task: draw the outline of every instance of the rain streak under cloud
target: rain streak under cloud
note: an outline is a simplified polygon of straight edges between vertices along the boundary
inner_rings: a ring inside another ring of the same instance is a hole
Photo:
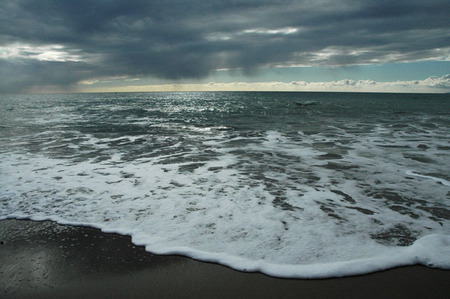
[[[329,1],[177,1],[173,0],[157,1],[61,1],[57,0],[25,1],[3,0],[0,5],[0,92],[22,92],[44,87],[49,88],[70,89],[82,83],[119,78],[126,80],[141,78],[154,78],[155,82],[172,82],[183,83],[208,78],[218,70],[251,78],[258,75],[262,69],[323,67],[333,69],[364,65],[382,65],[388,63],[411,63],[423,61],[439,61],[448,65],[450,58],[450,2],[443,0],[419,1],[353,1],[349,0]],[[450,90],[449,77],[440,75],[436,79],[441,90]]]

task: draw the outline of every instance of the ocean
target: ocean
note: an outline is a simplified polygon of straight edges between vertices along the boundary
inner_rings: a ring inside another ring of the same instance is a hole
[[[155,254],[181,254],[195,259],[223,264],[242,271],[258,271],[278,277],[320,278],[361,274],[411,264],[450,269],[450,96],[445,94],[220,92],[180,92],[176,93],[133,93],[0,95],[0,219],[12,218],[38,220],[52,220],[62,224],[81,225],[132,236],[132,242]]]

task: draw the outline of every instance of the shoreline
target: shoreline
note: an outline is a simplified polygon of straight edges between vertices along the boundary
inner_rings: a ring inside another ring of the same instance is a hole
[[[140,298],[146,297],[165,298],[272,298],[276,297],[289,298],[335,298],[378,298],[385,297],[408,298],[443,298],[450,295],[450,271],[417,266],[402,267],[364,275],[339,278],[315,279],[292,279],[271,277],[261,273],[240,272],[219,264],[196,261],[187,257],[173,255],[163,256],[147,253],[143,247],[132,244],[130,237],[111,233],[104,233],[97,229],[87,227],[62,225],[49,221],[40,221],[8,219],[0,221],[0,298],[59,298],[63,296],[69,298],[129,297]]]

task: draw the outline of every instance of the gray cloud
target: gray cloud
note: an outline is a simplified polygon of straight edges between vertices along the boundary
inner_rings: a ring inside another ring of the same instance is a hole
[[[69,87],[79,81],[111,76],[152,76],[165,79],[203,78],[216,69],[228,69],[239,70],[250,75],[261,67],[281,65],[308,65],[341,66],[371,63],[414,61],[425,59],[442,59],[449,56],[450,26],[449,19],[450,3],[445,0],[413,1],[355,1],[351,0],[331,1],[318,0],[312,1],[191,1],[169,0],[159,1],[95,0],[63,1],[59,0],[19,1],[2,0],[0,7],[0,92],[24,91],[30,87],[51,85]],[[27,50],[30,46],[41,50],[55,45],[59,46],[42,54]]]

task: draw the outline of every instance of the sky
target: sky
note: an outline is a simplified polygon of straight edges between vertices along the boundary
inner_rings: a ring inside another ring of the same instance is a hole
[[[0,93],[55,92],[88,92],[222,90],[313,91],[425,92],[450,92],[450,0],[299,0],[295,1],[235,0],[160,0],[144,1],[120,0],[2,0],[0,4]]]

